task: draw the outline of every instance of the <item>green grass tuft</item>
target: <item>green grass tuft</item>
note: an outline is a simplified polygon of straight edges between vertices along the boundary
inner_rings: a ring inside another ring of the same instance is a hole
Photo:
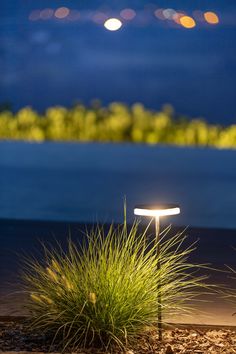
[[[60,340],[64,349],[84,346],[101,345],[106,348],[114,345],[125,346],[134,338],[148,327],[156,325],[158,291],[161,291],[163,322],[166,315],[181,314],[189,311],[191,302],[199,293],[199,289],[204,288],[203,277],[197,277],[194,272],[199,268],[188,262],[188,257],[194,249],[194,245],[186,248],[183,244],[186,238],[181,233],[169,238],[167,229],[161,237],[161,252],[160,256],[161,270],[157,271],[156,243],[154,239],[147,236],[148,227],[143,233],[138,231],[138,221],[134,223],[129,231],[125,223],[116,228],[112,225],[106,234],[104,228],[98,226],[88,233],[82,245],[77,245],[69,240],[67,252],[60,249],[49,250],[46,247],[44,261],[28,260],[24,272],[24,281],[28,294],[28,305],[31,315],[31,321],[33,328],[52,332],[56,341]],[[161,282],[161,289],[156,285]]]

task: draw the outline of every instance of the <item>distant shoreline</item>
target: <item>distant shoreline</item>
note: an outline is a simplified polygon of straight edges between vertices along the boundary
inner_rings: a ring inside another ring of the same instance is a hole
[[[75,227],[79,225],[83,228],[88,227],[88,229],[95,225],[103,225],[108,228],[112,223],[94,222],[96,223],[86,221],[64,220],[52,220],[24,218],[16,218],[0,217],[0,226],[7,225],[18,226],[18,225],[22,226],[27,225],[36,226],[40,225],[47,228],[51,226],[56,227],[63,226],[63,230],[66,225],[76,226]],[[200,232],[200,234],[206,233],[209,234],[217,233],[218,234],[225,234],[230,235],[235,232],[235,238],[236,236],[236,228],[213,227],[197,226],[175,225],[175,223],[171,223],[172,227],[176,232],[182,230],[186,229],[187,231],[194,232]],[[114,226],[117,226],[121,223],[113,222]],[[129,222],[127,227],[131,227],[131,223]],[[164,222],[163,227],[169,225]],[[145,222],[142,222],[140,226],[145,225]]]
[[[17,140],[41,142],[45,141],[78,142],[82,142],[139,143],[151,145],[157,145],[162,144],[167,145],[180,146],[209,147],[221,149],[236,149],[236,125],[232,124],[227,126],[207,123],[204,119],[200,118],[190,119],[184,116],[180,116],[176,115],[172,106],[168,105],[164,106],[160,111],[155,111],[145,108],[142,104],[138,103],[129,106],[125,104],[115,102],[103,107],[99,101],[89,106],[78,104],[71,108],[67,108],[60,106],[49,107],[43,114],[39,114],[30,107],[23,108],[16,113],[7,110],[0,112],[0,140]]]
[[[74,146],[81,145],[90,145],[94,144],[107,146],[110,145],[131,146],[136,147],[134,146],[141,147],[146,147],[151,149],[154,148],[170,148],[182,150],[180,149],[190,149],[188,150],[194,149],[205,150],[205,149],[209,150],[226,151],[235,151],[236,149],[236,148],[219,148],[212,146],[203,146],[185,145],[163,144],[165,143],[155,144],[138,143],[130,142],[115,142],[107,141],[103,142],[99,141],[76,141],[57,140],[59,141],[51,140],[37,141],[33,140],[13,139],[1,139],[0,137],[0,144],[3,143],[12,143],[35,144],[57,144],[76,145]]]

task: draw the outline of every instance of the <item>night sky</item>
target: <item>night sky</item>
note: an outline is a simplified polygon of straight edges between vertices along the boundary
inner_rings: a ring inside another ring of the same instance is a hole
[[[226,124],[236,123],[236,0],[198,1],[161,1],[151,3],[144,1],[77,1],[1,0],[0,9],[0,103],[9,102],[15,111],[27,104],[40,111],[51,105],[62,105],[69,106],[78,101],[88,103],[95,98],[101,99],[104,104],[114,101],[119,101],[127,103],[141,102],[149,108],[158,109],[167,102],[173,105],[177,113],[193,117],[204,117],[210,122]],[[184,28],[171,20],[160,20],[153,13],[158,8],[180,10],[192,17],[195,10],[216,12],[220,20],[219,24],[213,25],[196,19],[196,27],[189,29]],[[114,33],[105,29],[102,23],[95,23],[94,16],[101,11],[105,16],[121,18],[120,11],[125,8],[131,8],[136,11],[136,17],[128,22],[124,20],[122,28]],[[68,7],[71,16],[78,14],[78,19],[67,17],[58,20],[54,15],[47,19],[32,19],[34,15],[45,9],[51,9],[55,12],[59,7]]]

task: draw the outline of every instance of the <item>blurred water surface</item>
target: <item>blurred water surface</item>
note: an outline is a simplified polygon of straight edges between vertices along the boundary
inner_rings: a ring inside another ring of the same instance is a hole
[[[0,218],[39,220],[53,220],[87,222],[102,221],[102,222],[121,221],[123,212],[123,199],[126,195],[128,210],[128,220],[133,220],[133,208],[136,203],[149,203],[158,201],[175,202],[181,204],[181,215],[170,217],[169,221],[177,225],[186,225],[202,227],[231,228],[236,228],[236,151],[193,148],[182,148],[158,146],[103,144],[44,143],[40,144],[19,142],[0,142]]]

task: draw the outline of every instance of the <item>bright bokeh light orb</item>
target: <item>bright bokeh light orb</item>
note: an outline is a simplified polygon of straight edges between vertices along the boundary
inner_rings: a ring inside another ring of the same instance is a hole
[[[120,29],[122,25],[122,23],[119,19],[115,18],[110,18],[105,21],[104,26],[107,30],[112,31],[116,31]]]
[[[54,16],[59,19],[62,19],[68,16],[70,12],[70,10],[66,7],[61,7],[59,8],[55,11]]]
[[[204,15],[204,17],[207,23],[208,22],[210,24],[218,24],[219,22],[219,18],[217,14],[213,12],[208,11],[210,12],[205,12]]]
[[[179,21],[181,25],[185,28],[190,29],[195,27],[196,26],[196,22],[195,21],[192,17],[188,16],[184,16],[180,18]]]

